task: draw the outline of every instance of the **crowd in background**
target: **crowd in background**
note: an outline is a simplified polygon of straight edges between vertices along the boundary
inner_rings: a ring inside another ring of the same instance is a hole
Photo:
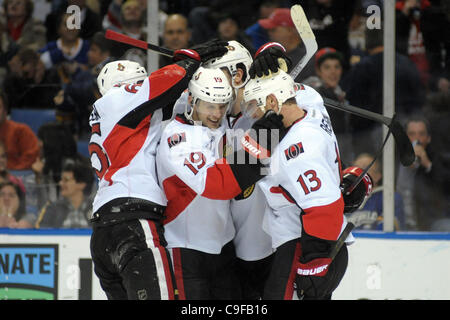
[[[146,51],[105,39],[104,30],[111,29],[147,41],[147,0],[40,0],[1,0],[0,23],[0,227],[23,228],[87,228],[96,185],[90,162],[77,148],[77,141],[89,140],[90,132],[88,121],[93,102],[100,97],[96,83],[97,74],[107,62],[117,59],[135,60],[147,68]],[[302,4],[318,43],[318,51],[295,80],[314,88],[325,97],[379,113],[383,113],[383,22],[380,28],[368,29],[374,5],[383,12],[383,0],[314,0],[292,1],[273,0],[225,1],[165,1],[159,0],[159,44],[173,50],[190,47],[213,38],[240,41],[252,54],[267,41],[280,41],[295,66],[305,53],[305,48],[293,24],[288,22],[289,8],[295,4]],[[446,131],[449,121],[450,91],[450,0],[396,0],[395,110],[413,145],[417,159],[412,167],[396,167],[395,230],[450,231],[450,194],[445,184],[450,180],[450,142]],[[381,124],[328,108],[344,164],[368,166],[382,143]],[[382,230],[382,168],[379,160],[371,170],[375,191],[360,210],[348,217],[363,229]],[[34,133],[27,125],[13,121],[8,116],[13,109],[55,109],[56,122],[43,125]],[[80,28],[70,28],[74,16],[66,10],[71,4],[81,8]],[[170,64],[171,58],[160,55],[159,67]],[[28,175],[17,175],[20,170]]]

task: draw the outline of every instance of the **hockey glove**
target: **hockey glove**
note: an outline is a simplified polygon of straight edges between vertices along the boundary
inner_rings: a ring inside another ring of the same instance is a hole
[[[256,53],[252,65],[249,70],[249,74],[252,79],[258,76],[258,77],[269,76],[273,73],[277,72],[279,68],[286,72],[287,72],[291,65],[291,60],[286,54],[285,48],[280,44],[276,42],[269,42],[260,47]]]
[[[283,116],[276,114],[273,110],[268,110],[263,117],[255,122],[250,130],[241,138],[242,150],[237,151],[227,156],[227,162],[229,163],[235,177],[242,190],[244,190],[265,176],[260,169],[266,165],[272,152],[287,132],[282,122]]]
[[[213,58],[222,56],[229,51],[226,47],[228,45],[228,41],[222,41],[217,39],[213,39],[202,44],[197,45],[189,49],[182,49],[174,51],[174,61],[177,61],[188,58],[197,60],[198,61],[205,62]]]
[[[346,168],[343,172],[343,179],[340,187],[343,193],[344,202],[345,204],[344,209],[344,213],[351,213],[357,210],[361,206],[365,199],[369,196],[372,191],[373,184],[370,175],[366,173],[364,177],[351,193],[347,195],[348,189],[355,180],[362,174],[363,170],[361,168],[354,166]]]
[[[332,292],[336,289],[345,273],[348,262],[348,255],[347,248],[344,244],[332,261],[329,255],[337,241],[326,240],[308,235],[303,228],[300,240],[301,246],[301,254],[297,266],[297,273],[295,281],[298,297],[305,300],[315,299],[319,300],[326,299],[330,299]]]

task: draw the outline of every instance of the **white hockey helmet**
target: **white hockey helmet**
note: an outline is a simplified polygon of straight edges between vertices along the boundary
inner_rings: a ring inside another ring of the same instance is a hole
[[[143,80],[147,77],[147,73],[144,67],[142,67],[139,63],[127,60],[119,60],[110,62],[105,65],[100,72],[97,78],[97,83],[99,90],[102,95],[105,95],[107,91],[113,87],[124,83],[131,84],[135,84],[139,81]]]
[[[237,89],[243,87],[250,78],[249,74],[249,70],[253,60],[249,51],[241,44],[234,40],[229,41],[227,46],[228,52],[221,57],[214,58],[209,60],[203,64],[204,67],[209,68],[227,68],[231,75],[233,80],[238,70],[238,64],[242,64],[244,67],[245,76],[242,84],[238,86],[232,80],[232,86]]]
[[[270,94],[274,94],[278,101],[279,107],[279,113],[281,110],[282,104],[288,99],[296,96],[296,86],[294,80],[287,73],[280,69],[278,72],[270,77],[265,77],[252,79],[246,84],[243,95],[244,105],[244,111],[251,114],[255,107],[257,107],[261,109],[264,114],[265,111],[266,99]]]
[[[192,98],[192,104],[194,107],[199,99],[211,103],[226,104],[231,102],[233,95],[233,90],[226,76],[222,70],[199,67],[192,77],[188,85],[189,94]],[[188,119],[191,119],[192,111],[189,115],[187,108],[185,114]]]

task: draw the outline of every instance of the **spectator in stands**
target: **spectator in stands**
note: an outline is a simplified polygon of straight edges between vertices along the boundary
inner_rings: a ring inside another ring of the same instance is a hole
[[[9,38],[7,31],[6,25],[0,20],[0,88],[3,87],[4,80],[8,71],[8,61],[12,59],[12,58],[18,51],[19,47],[14,41]]]
[[[164,47],[175,51],[176,50],[184,48],[188,48],[192,46],[191,41],[191,31],[190,31],[187,18],[183,15],[178,13],[169,15],[165,21],[164,26],[162,38],[162,42]],[[159,66],[160,68],[169,64],[173,63],[172,58],[163,55],[159,55]]]
[[[237,41],[243,45],[253,56],[256,51],[251,40],[245,33],[241,28],[239,24],[239,19],[230,12],[226,11],[224,12],[219,12],[214,14],[215,18],[217,22],[217,37],[221,40],[228,41],[233,40]]]
[[[383,230],[383,194],[382,173],[381,162],[377,158],[375,162],[368,171],[373,183],[373,188],[372,192],[363,204],[363,207],[352,213],[346,215],[348,220],[353,223],[358,228],[366,230]],[[404,206],[402,197],[399,192],[395,192],[394,199],[394,229],[397,231],[405,229]],[[374,156],[368,153],[364,153],[357,156],[352,165],[365,169],[374,160]]]
[[[10,181],[6,182],[0,183],[0,228],[33,228],[36,218],[35,214],[27,214],[26,209],[25,191],[17,185]]]
[[[381,114],[383,113],[383,53],[384,49],[383,40],[383,29],[366,29],[366,49],[370,55],[365,57],[358,63],[353,66],[346,78],[342,83],[342,87],[346,93],[346,97],[350,104],[359,107]],[[417,112],[421,109],[424,102],[424,92],[419,73],[413,62],[409,60],[406,56],[396,53],[395,58],[396,63],[395,82],[395,111],[401,121],[405,120],[408,114]],[[353,147],[356,154],[367,152],[374,154],[378,150],[382,143],[382,134],[381,125],[373,121],[364,119],[360,117],[351,115],[350,120],[353,137]]]
[[[257,22],[268,32],[270,40],[281,43],[284,47],[286,49],[287,55],[292,61],[291,69],[295,67],[300,60],[305,55],[306,51],[305,47],[297,31],[290,15],[290,9],[286,8],[278,8],[266,19],[261,19]],[[299,83],[310,76],[314,75],[314,62],[312,58],[306,65],[300,75],[295,80]]]
[[[42,209],[39,214],[36,224],[36,228],[90,228],[89,220],[92,215],[92,204],[93,198],[92,187],[94,180],[94,173],[91,167],[84,163],[75,162],[66,164],[62,170],[61,178],[59,184],[61,190],[59,199],[53,202],[48,202]]]
[[[302,6],[309,21],[311,28],[315,35],[319,48],[326,47],[332,47],[343,54],[343,67],[345,72],[349,69],[350,47],[348,39],[349,25],[352,18],[357,9],[358,0],[348,0],[344,1],[336,0],[309,0],[302,2]]]
[[[244,1],[240,0],[231,0],[225,1],[219,0],[197,1],[196,6],[191,9],[188,16],[192,32],[192,40],[194,44],[199,44],[216,37],[217,23],[215,13],[219,13],[228,11],[236,18],[241,29],[244,30],[255,22],[255,13],[260,4],[260,0],[248,0]]]
[[[57,201],[59,194],[59,188],[58,183],[61,178],[61,170],[65,163],[74,161],[89,162],[77,150],[77,144],[71,132],[69,127],[59,123],[50,123],[42,125],[39,129],[38,134],[40,150],[40,154],[32,166],[35,178],[35,183],[38,188],[36,203],[38,208],[41,208],[48,200],[53,201]]]
[[[423,116],[411,116],[407,121],[405,126],[406,132],[413,146],[416,157],[416,161],[409,167],[400,166],[398,170],[397,186],[397,190],[403,197],[405,204],[405,212],[406,222],[408,229],[424,231],[429,231],[433,222],[444,217],[443,198],[443,174],[445,171],[435,149],[432,144],[429,122]]]
[[[7,182],[11,182],[19,186],[25,193],[25,187],[21,178],[15,176],[15,175],[11,174],[7,168],[7,157],[6,148],[3,142],[1,140],[0,142],[0,183]]]
[[[27,47],[36,50],[42,47],[46,41],[46,28],[42,23],[34,19],[32,16],[34,8],[32,0],[5,0],[3,3],[3,7],[5,14],[5,24],[7,27],[8,34],[11,40],[21,47]]]
[[[90,129],[88,119],[92,109],[92,105],[100,96],[98,91],[96,79],[101,69],[107,62],[111,61],[111,49],[112,45],[111,41],[105,38],[103,32],[97,32],[91,39],[90,47],[88,53],[88,63],[89,69],[77,68],[72,77],[72,81],[65,86],[64,90],[61,90],[55,98],[56,111],[56,115],[58,122],[65,124],[71,127],[72,131],[79,139],[83,139],[90,135]]]
[[[330,47],[326,47],[319,50],[315,55],[315,72],[317,76],[312,76],[304,80],[304,84],[312,86],[315,89],[324,97],[341,102],[346,102],[345,97],[345,92],[340,88],[340,83],[343,71],[343,57],[341,53]],[[352,140],[350,128],[350,114],[342,111],[331,108],[326,108],[330,116],[333,128],[338,140],[341,160],[348,164],[354,159],[352,144]]]
[[[397,51],[407,56],[414,62],[420,73],[423,85],[432,90],[441,77],[449,76],[450,67],[448,65],[450,61],[449,55],[450,49],[449,37],[450,23],[442,6],[442,1],[416,0],[401,0],[396,2],[396,45]],[[446,63],[447,67],[443,67]]]
[[[434,93],[429,96],[424,110],[426,117],[430,122],[431,135],[433,138],[433,145],[435,150],[438,150],[436,156],[438,156],[442,165],[442,173],[441,171],[442,181],[450,181],[450,137],[448,133],[448,126],[450,122],[450,90]],[[446,219],[450,219],[450,189],[443,186],[444,200],[444,211]]]
[[[41,49],[39,51],[41,55],[40,58],[44,64],[46,69],[49,69],[53,67],[62,67],[66,77],[69,77],[78,66],[78,64],[87,65],[88,59],[87,53],[89,49],[89,41],[81,38],[80,35],[80,30],[76,28],[70,28],[67,23],[67,20],[70,19],[70,14],[64,13],[59,16],[58,23],[58,32],[59,38],[54,41],[50,41]]]
[[[28,48],[23,48],[8,62],[10,73],[6,76],[3,87],[8,97],[11,107],[16,108],[25,108],[50,109],[54,107],[53,100],[54,95],[57,93],[61,86],[61,80],[56,70],[46,70],[44,64],[40,61],[38,52]]]
[[[8,100],[5,94],[0,91],[0,141],[6,146],[7,160],[7,168],[10,170],[29,170],[36,159],[39,153],[38,141],[36,136],[28,125],[10,120],[7,119],[8,109],[9,109]]]
[[[121,3],[120,8],[120,14],[117,27],[112,29],[139,40],[147,41],[147,36],[145,26],[146,8],[142,6],[138,0],[129,0],[125,2],[117,1]],[[147,63],[146,54],[146,50],[134,47],[127,44],[120,43],[116,43],[112,49],[112,55],[121,59],[136,61],[145,67]]]
[[[245,33],[251,40],[254,48],[258,48],[269,41],[269,37],[266,30],[257,22],[256,22],[245,29]],[[276,8],[280,7],[280,1],[276,0],[263,0],[259,6],[259,19],[265,19],[269,17],[273,12]]]
[[[58,31],[58,18],[62,13],[66,12],[68,7],[72,5],[77,5],[80,9],[80,31],[79,36],[83,39],[90,40],[95,33],[102,30],[102,18],[86,4],[87,0],[66,0],[67,4],[60,7],[59,10],[56,10],[47,15],[45,22],[45,25],[47,30],[46,34],[47,42],[53,41],[57,40],[59,36]]]

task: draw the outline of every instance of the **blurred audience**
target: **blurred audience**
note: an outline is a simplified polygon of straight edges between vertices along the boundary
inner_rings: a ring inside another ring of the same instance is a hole
[[[43,48],[39,50],[40,54],[40,58],[44,64],[46,69],[49,69],[53,67],[61,68],[65,75],[64,82],[68,82],[70,80],[66,80],[79,65],[87,65],[88,59],[87,53],[89,49],[89,41],[81,38],[80,35],[80,29],[74,28],[70,28],[66,20],[70,19],[70,14],[64,13],[58,17],[58,39],[53,41],[49,41]]]
[[[0,18],[6,27],[9,38],[21,47],[27,47],[36,50],[44,46],[46,39],[46,29],[43,23],[34,19],[33,16],[34,5],[32,0],[3,0],[3,7],[5,15]]]
[[[248,27],[244,30],[245,34],[250,38],[252,42],[253,48],[258,48],[269,41],[269,37],[266,30],[256,21],[255,23]],[[273,12],[276,8],[280,7],[280,2],[282,1],[276,0],[263,0],[259,6],[259,14],[258,19],[265,19],[269,17]]]
[[[6,148],[7,160],[7,168],[10,170],[29,170],[38,156],[39,152],[38,139],[32,130],[28,125],[10,120],[7,117],[9,107],[8,104],[8,100],[5,94],[0,91],[0,140]]]
[[[345,72],[349,69],[350,49],[348,38],[350,22],[358,8],[357,6],[358,0],[348,0],[344,1],[338,0],[305,0],[300,2],[310,23],[311,28],[315,35],[319,48],[326,47],[331,47],[342,53],[343,57],[343,67]]]
[[[239,19],[229,12],[224,12],[215,14],[217,23],[217,36],[220,40],[229,41],[233,40],[237,41],[243,45],[253,56],[256,51],[251,40],[245,33],[241,28],[239,24]]]
[[[286,8],[278,8],[266,19],[257,20],[261,27],[267,30],[270,40],[281,43],[286,50],[287,56],[291,59],[292,63],[289,72],[293,69],[306,53],[306,49],[297,31],[290,15],[290,9]],[[314,58],[309,61],[299,75],[295,79],[297,82],[301,82],[305,79],[313,75],[314,75]]]
[[[76,161],[89,163],[88,159],[78,153],[76,141],[69,127],[59,123],[48,123],[43,125],[39,128],[38,135],[40,150],[40,155],[33,164],[32,168],[34,175],[34,185],[36,192],[36,197],[35,201],[38,208],[42,208],[47,200],[53,201],[57,201],[60,192],[58,182],[60,181],[62,168],[66,163]]]
[[[60,189],[60,196],[56,201],[48,202],[41,210],[35,225],[36,228],[90,228],[89,220],[92,215],[92,208],[93,196],[92,187],[94,180],[94,173],[92,167],[84,163],[75,162],[66,164],[63,168],[59,183]]]
[[[22,189],[23,189],[25,193],[25,187],[21,178],[14,175],[8,170],[7,165],[7,157],[6,148],[3,142],[1,140],[0,142],[0,183],[7,182],[11,182],[17,185]]]
[[[191,40],[192,35],[189,27],[189,23],[187,18],[181,14],[176,13],[169,15],[165,21],[164,26],[162,37],[162,43],[164,47],[175,51],[179,49],[188,48],[192,45]],[[160,68],[169,64],[173,63],[173,58],[163,55],[159,55],[159,66]]]
[[[26,210],[26,204],[25,191],[13,182],[8,181],[0,183],[0,228],[32,228],[36,220],[36,216],[33,214],[28,214]]]
[[[72,133],[76,135],[77,139],[87,139],[90,135],[89,116],[92,110],[92,105],[100,96],[98,89],[96,80],[99,73],[102,68],[107,62],[111,61],[111,48],[113,45],[110,40],[106,39],[103,32],[98,32],[92,37],[88,54],[88,63],[89,69],[77,68],[72,76],[72,81],[65,86],[54,99],[56,108],[56,117],[59,122],[70,126]]]
[[[22,48],[9,62],[9,73],[6,77],[4,83],[3,88],[9,100],[11,108],[23,108],[50,109],[54,108],[53,97],[61,87],[61,79],[56,69],[50,69],[46,70],[43,62],[41,61],[37,52],[28,48]]]
[[[405,130],[413,146],[416,157],[416,161],[409,167],[399,166],[397,180],[397,191],[402,195],[405,206],[405,218],[406,226],[408,230],[430,231],[433,222],[444,217],[443,204],[443,171],[442,164],[433,146],[429,123],[423,116],[412,116],[406,121]]]
[[[383,29],[366,29],[366,48],[369,54],[351,68],[347,76],[342,82],[342,86],[346,94],[346,98],[350,104],[374,112],[383,114],[383,53],[384,49],[383,40]],[[395,80],[395,111],[399,120],[403,121],[410,114],[420,111],[424,102],[424,92],[419,73],[413,62],[406,56],[396,53],[395,56],[396,67]],[[373,121],[362,118],[358,116],[350,115],[350,122],[352,131],[354,150],[355,154],[366,152],[375,154],[382,143],[382,134],[381,125]]]
[[[315,72],[317,76],[312,76],[304,80],[303,83],[312,87],[318,91],[322,96],[340,102],[346,102],[345,97],[345,92],[341,89],[340,85],[343,69],[343,57],[341,53],[330,47],[325,47],[316,52],[315,57]],[[326,108],[329,114],[332,122],[333,130],[337,137],[342,162],[349,164],[354,159],[351,134],[350,121],[350,114],[333,108]]]
[[[362,205],[361,208],[354,212],[346,215],[347,219],[355,225],[357,229],[372,230],[383,230],[383,222],[384,218],[383,213],[383,194],[382,169],[380,159],[376,159],[374,163],[368,171],[373,183],[373,188],[372,192]],[[404,206],[402,197],[399,192],[395,192],[394,197],[394,231],[405,230]],[[364,153],[357,156],[352,165],[365,169],[375,160],[373,155],[366,153]]]
[[[87,0],[64,0],[62,5],[56,10],[50,13],[46,17],[45,21],[46,31],[47,29],[46,36],[47,42],[56,41],[59,37],[59,25],[58,23],[60,15],[66,12],[68,7],[74,5],[78,6],[81,10],[80,11],[80,25],[79,36],[83,39],[90,40],[96,32],[101,31],[102,27],[101,18],[99,14],[92,9],[86,4]],[[72,11],[68,13],[73,14]]]

